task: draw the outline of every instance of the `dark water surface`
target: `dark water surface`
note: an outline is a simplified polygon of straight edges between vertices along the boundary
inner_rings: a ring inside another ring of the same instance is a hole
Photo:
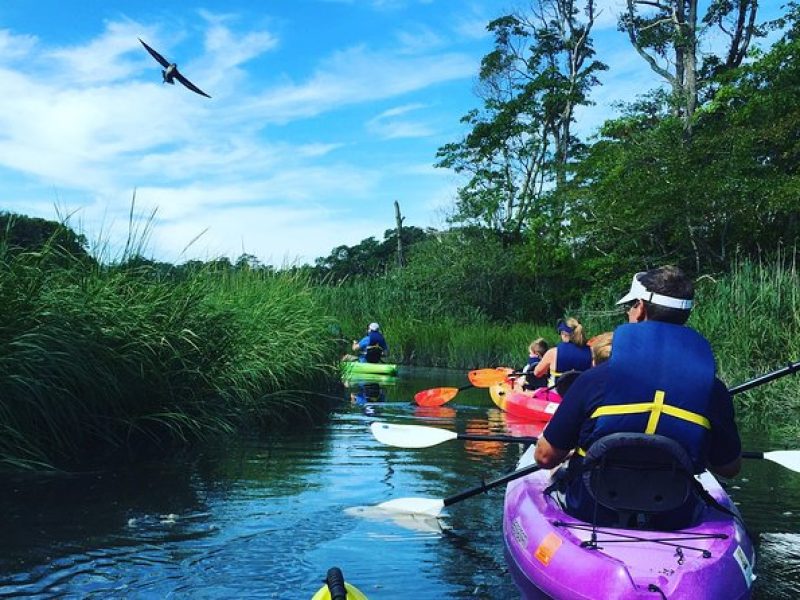
[[[333,404],[330,421],[313,428],[307,424],[268,441],[238,439],[225,446],[131,469],[70,476],[29,476],[0,479],[0,598],[311,598],[329,566],[337,565],[371,599],[518,598],[504,562],[501,529],[502,489],[455,504],[440,521],[397,522],[347,514],[346,509],[409,496],[443,498],[512,469],[521,447],[514,444],[447,442],[429,449],[407,450],[382,446],[370,435],[369,424],[376,420],[443,427],[460,431],[535,433],[508,421],[492,405],[485,390],[465,390],[443,408],[423,410],[408,403],[415,392],[425,388],[467,383],[462,372],[408,370],[395,384],[382,386],[383,401],[363,404],[346,389],[341,401]],[[759,546],[754,597],[764,599],[800,598],[800,476],[766,461],[747,461],[742,475],[729,486]],[[797,440],[777,439],[764,432],[745,431],[746,449],[797,448]]]

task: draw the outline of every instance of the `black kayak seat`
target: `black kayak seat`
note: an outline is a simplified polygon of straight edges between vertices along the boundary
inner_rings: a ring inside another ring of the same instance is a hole
[[[654,516],[676,511],[692,513],[691,509],[697,498],[692,463],[685,449],[673,439],[655,434],[631,433],[614,433],[597,440],[589,449],[583,461],[583,482],[594,502],[617,514],[617,523],[603,523],[607,526],[642,528],[651,525]]]
[[[365,361],[368,363],[380,363],[383,355],[383,349],[377,345],[372,346],[368,346],[365,351]]]

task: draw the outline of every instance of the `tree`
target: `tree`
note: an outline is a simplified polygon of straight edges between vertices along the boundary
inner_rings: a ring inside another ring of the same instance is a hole
[[[537,203],[550,188],[563,185],[566,180],[570,159],[577,142],[571,131],[576,106],[589,104],[588,91],[598,83],[595,73],[607,67],[593,58],[594,52],[590,35],[594,20],[594,0],[584,0],[582,12],[575,0],[538,0],[531,8],[529,14],[511,14],[492,21],[487,28],[495,35],[495,49],[483,58],[480,73],[479,94],[483,100],[483,108],[470,111],[461,121],[470,127],[469,133],[459,142],[448,144],[438,150],[436,166],[451,169],[469,176],[467,184],[459,189],[457,206],[452,221],[489,227],[511,240],[517,239],[533,209],[543,210]],[[556,204],[550,218],[558,232],[563,218],[563,205]]]
[[[674,115],[682,119],[687,133],[691,133],[692,120],[698,104],[698,93],[722,72],[738,67],[742,62],[753,37],[764,33],[755,23],[759,0],[712,0],[701,21],[698,14],[700,0],[627,0],[627,9],[620,17],[619,28],[627,32],[632,45],[649,66],[668,83],[671,89]],[[700,44],[713,28],[727,40],[722,55],[700,48]],[[706,55],[702,63],[697,62],[700,55]]]
[[[55,249],[71,257],[83,260],[92,261],[86,249],[87,241],[84,235],[75,233],[67,224],[13,213],[1,212],[0,217],[0,241],[8,252],[14,253],[23,252],[39,252],[47,248]]]

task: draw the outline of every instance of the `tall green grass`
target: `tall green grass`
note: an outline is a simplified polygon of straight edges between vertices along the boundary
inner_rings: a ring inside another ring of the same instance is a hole
[[[331,376],[336,350],[328,332],[329,324],[311,296],[308,282],[296,275],[266,271],[199,269],[171,276],[148,266],[133,268],[87,265],[85,261],[52,268],[55,247],[36,253],[11,253],[0,247],[0,302],[5,309],[0,334],[0,466],[23,467],[66,465],[91,453],[182,441],[232,431],[244,422],[282,420],[287,410],[301,408],[298,394],[286,390],[309,388]]]
[[[500,364],[514,366],[526,363],[528,342],[540,336],[555,344],[557,337],[552,324],[492,323],[480,314],[464,312],[456,297],[425,297],[418,289],[409,294],[399,279],[383,278],[335,287],[316,288],[315,293],[327,312],[335,316],[343,334],[342,350],[352,338],[360,337],[370,321],[380,322],[391,349],[389,360],[409,364],[467,369]],[[733,263],[729,273],[718,277],[701,277],[697,283],[697,302],[689,323],[709,339],[717,358],[720,377],[731,386],[800,359],[800,280],[795,263],[779,256],[770,260],[759,261],[741,260]],[[744,413],[755,416],[800,410],[800,379],[799,375],[777,381],[737,397],[736,404]],[[588,337],[613,329],[627,319],[614,302],[624,293],[625,289],[609,289],[602,298],[587,298],[581,306],[567,312],[582,320]]]

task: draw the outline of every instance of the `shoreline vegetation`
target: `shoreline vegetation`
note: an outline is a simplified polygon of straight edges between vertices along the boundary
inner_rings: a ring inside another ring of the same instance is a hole
[[[800,2],[788,2],[778,20],[757,24],[757,2],[713,3],[702,14],[690,11],[676,24],[671,6],[635,0],[618,16],[633,45],[629,53],[674,66],[674,73],[655,69],[652,89],[625,104],[590,137],[579,139],[577,123],[607,68],[593,46],[594,10],[564,10],[502,15],[486,25],[495,46],[477,66],[476,106],[460,119],[464,136],[439,148],[433,161],[461,178],[445,231],[406,226],[395,201],[396,227],[351,247],[341,245],[312,265],[276,268],[260,264],[256,256],[172,265],[143,258],[151,219],[130,216],[128,243],[120,259],[102,260],[87,253],[87,240],[64,224],[0,212],[0,300],[5,310],[0,335],[0,469],[86,467],[85,457],[130,456],[248,427],[289,421],[323,404],[291,390],[320,390],[337,378],[336,363],[369,322],[378,321],[387,337],[392,363],[461,368],[525,364],[529,342],[540,336],[554,343],[553,323],[565,314],[579,317],[589,337],[612,328],[623,320],[613,305],[636,271],[667,264],[680,266],[697,281],[697,307],[689,321],[712,342],[722,380],[732,385],[800,358],[800,286],[796,261],[800,230],[798,167],[800,163]],[[735,399],[742,418],[759,418],[800,430],[800,378],[787,378]],[[720,55],[695,52],[724,31],[731,43]],[[768,33],[774,34],[768,48],[748,47]]]
[[[335,286],[320,284],[298,269],[279,270],[240,262],[191,263],[177,268],[136,258],[108,267],[51,241],[35,251],[21,251],[6,244],[0,247],[0,298],[5,308],[0,356],[0,463],[2,470],[70,468],[99,455],[115,460],[219,435],[228,435],[254,425],[267,430],[278,422],[290,422],[320,407],[313,390],[329,389],[338,376],[336,364],[353,337],[371,320],[379,320],[390,341],[389,362],[466,370],[477,367],[525,364],[527,344],[539,335],[555,343],[552,324],[505,323],[427,301],[409,302],[406,290],[392,276]],[[728,275],[698,279],[698,305],[689,323],[707,336],[714,347],[723,379],[732,385],[800,357],[800,279],[795,265],[779,258],[767,262],[735,261]],[[800,412],[800,383],[789,377],[766,390],[736,397],[743,418],[763,418]],[[589,337],[622,323],[622,313],[612,306],[620,290],[606,288],[608,292],[587,296],[581,306],[566,311],[581,318]]]

